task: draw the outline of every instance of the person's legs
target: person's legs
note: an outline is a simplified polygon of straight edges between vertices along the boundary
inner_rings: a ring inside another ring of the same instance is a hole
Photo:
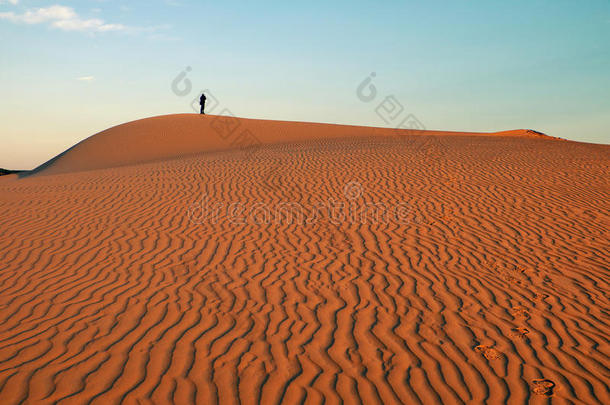
[[[205,116],[204,108],[205,110],[205,104],[204,102],[201,106],[201,109],[200,114],[204,114]]]

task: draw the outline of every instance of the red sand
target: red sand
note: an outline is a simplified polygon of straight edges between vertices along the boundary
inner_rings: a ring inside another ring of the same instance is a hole
[[[179,115],[135,121],[90,137],[28,177],[2,176],[0,185],[0,404],[27,403],[166,404],[267,403],[546,403],[550,397],[559,403],[610,403],[610,249],[610,147],[556,140],[525,131],[484,134],[418,132],[414,135],[385,129],[240,119],[238,130],[249,129],[262,145],[238,149],[235,134],[222,138],[210,125],[215,116]],[[355,209],[374,203],[403,211],[380,221],[310,215],[314,208],[330,201]],[[235,222],[227,209],[232,203],[260,214],[263,207],[271,212],[282,203],[299,204],[311,221],[301,223],[254,215]],[[217,218],[202,218],[196,204],[203,197],[210,207],[219,207]]]
[[[113,167],[180,157],[205,152],[248,147],[259,145],[314,140],[379,136],[414,135],[418,134],[435,135],[467,135],[478,136],[491,134],[438,131],[400,130],[381,128],[297,122],[274,121],[190,114],[160,116],[134,121],[111,128],[86,139],[65,152],[54,160],[42,166],[45,174],[52,174]],[[541,136],[529,130],[517,130],[494,133],[501,135],[537,137]]]

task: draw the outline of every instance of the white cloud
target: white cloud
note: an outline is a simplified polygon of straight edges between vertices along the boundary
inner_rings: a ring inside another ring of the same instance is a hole
[[[0,19],[2,19],[17,23],[35,24],[48,23],[53,27],[66,31],[106,32],[111,31],[125,31],[130,28],[121,24],[116,24],[106,23],[104,20],[96,18],[90,19],[83,19],[75,12],[73,8],[59,5],[55,5],[47,7],[29,10],[22,14],[17,14],[13,12],[4,12],[0,13]]]
[[[77,81],[82,81],[89,82],[95,80],[95,77],[93,76],[84,76],[76,78]]]
[[[19,0],[0,0],[0,4],[4,4],[7,3],[14,5],[18,4]]]

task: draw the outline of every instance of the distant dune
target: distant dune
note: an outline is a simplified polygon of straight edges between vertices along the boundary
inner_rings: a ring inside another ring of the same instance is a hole
[[[3,176],[13,174],[17,174],[22,172],[24,171],[16,170],[11,170],[0,168],[0,176]]]
[[[297,122],[262,120],[194,114],[178,114],[161,116],[134,121],[105,130],[88,138],[46,163],[35,169],[35,173],[53,174],[114,167],[181,157],[206,152],[286,142],[357,137],[409,135],[491,135],[478,133],[408,130]],[[536,137],[542,134],[527,130],[516,130],[496,133],[500,136],[527,136]]]
[[[216,117],[191,114],[156,117],[120,125],[90,137],[34,171],[31,176],[1,176],[0,187],[0,404],[401,404],[610,403],[610,146],[559,141],[529,130],[482,134],[382,129],[321,124],[237,119],[221,127]]]

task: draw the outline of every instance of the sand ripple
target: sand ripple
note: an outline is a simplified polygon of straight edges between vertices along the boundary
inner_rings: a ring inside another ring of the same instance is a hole
[[[0,181],[0,404],[91,403],[98,404],[363,403],[523,403],[553,398],[581,404],[610,403],[610,253],[609,248],[610,148],[544,139],[457,136],[432,139],[431,147],[413,148],[409,137],[343,139],[261,146],[253,156],[229,151],[119,168]],[[408,203],[407,220],[375,223],[352,221],[334,223],[323,217],[309,223],[231,223],[224,210],[215,221],[191,222],[187,209],[203,195],[217,203],[274,206],[281,202],[296,202],[307,208],[330,199],[347,203],[382,202],[390,206]],[[343,188],[357,181],[360,193],[352,191],[348,200]]]

